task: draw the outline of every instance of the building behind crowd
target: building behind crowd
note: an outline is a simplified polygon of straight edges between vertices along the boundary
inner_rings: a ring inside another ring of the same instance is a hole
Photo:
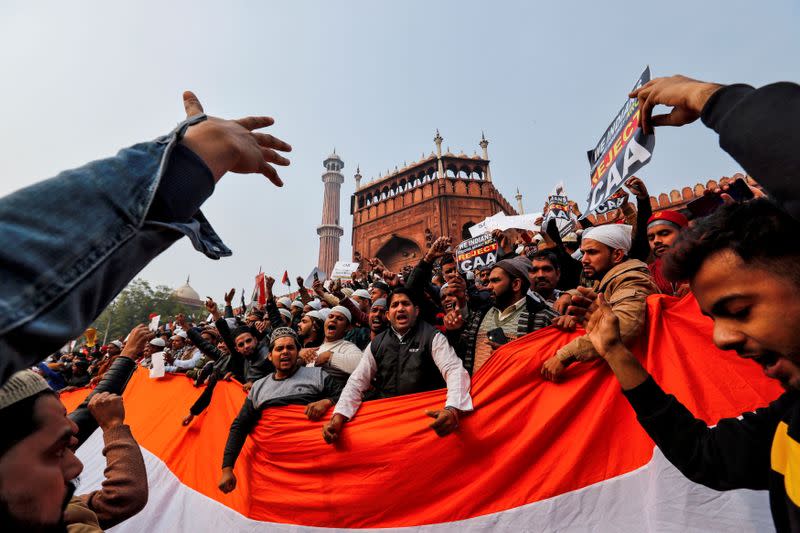
[[[350,211],[353,217],[353,260],[378,257],[390,270],[398,271],[405,266],[416,264],[433,241],[439,236],[448,235],[455,239],[469,237],[468,227],[498,212],[513,215],[518,213],[495,187],[492,180],[488,154],[488,142],[482,134],[480,143],[481,155],[453,154],[449,149],[442,151],[442,138],[437,129],[434,140],[436,152],[388,173],[366,184],[361,183],[362,177],[358,169],[355,175],[356,190],[351,199]]]

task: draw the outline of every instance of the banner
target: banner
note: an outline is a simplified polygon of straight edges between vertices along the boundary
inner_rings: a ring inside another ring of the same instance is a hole
[[[605,205],[608,199],[624,184],[625,180],[631,176],[650,161],[655,143],[655,135],[645,135],[640,126],[640,105],[638,99],[628,99],[607,129],[594,149],[587,152],[591,170],[590,174],[591,188],[588,198],[587,214],[595,212],[599,207]],[[650,81],[649,65],[639,78],[632,91]]]
[[[603,214],[623,207],[629,200],[629,195],[624,189],[620,189],[609,198],[606,202],[595,209],[594,214]]]
[[[347,280],[351,279],[352,273],[358,270],[360,266],[360,262],[351,262],[337,261],[334,266],[331,273],[331,279],[337,280],[335,279]],[[324,276],[319,280],[324,281]]]
[[[547,204],[547,211],[541,224],[545,229],[550,220],[555,220],[559,233],[562,238],[575,230],[575,226],[577,218],[571,211],[569,203],[569,199],[566,193],[563,182],[559,182],[548,197]]]
[[[456,261],[460,272],[465,273],[474,270],[479,270],[484,268],[497,262],[497,256],[498,244],[490,234],[487,233],[465,240],[458,245],[455,252]]]
[[[519,215],[512,215],[510,216],[500,213],[488,218],[481,222],[470,227],[469,230],[472,237],[476,237],[486,233],[490,233],[496,229],[503,230],[514,229],[527,230],[535,232],[540,231],[541,227],[535,223],[542,215],[542,213],[534,213]]]
[[[315,423],[304,417],[304,405],[265,408],[234,467],[238,488],[226,495],[217,488],[227,433],[246,396],[237,382],[218,382],[210,406],[186,428],[180,423],[201,392],[185,375],[168,375],[159,380],[148,380],[146,368],[135,373],[124,394],[126,420],[144,453],[150,495],[145,509],[114,528],[114,533],[224,531],[320,532],[354,528],[405,528],[408,533],[539,531],[761,532],[773,530],[767,491],[739,490],[719,492],[689,481],[666,460],[637,421],[614,376],[603,361],[570,365],[560,383],[545,382],[539,373],[543,361],[580,332],[566,333],[549,326],[500,347],[472,378],[471,393],[475,409],[452,435],[440,439],[430,428],[424,410],[442,408],[447,396],[443,390],[365,402],[334,445],[324,444],[321,430],[330,415]],[[712,321],[703,316],[691,295],[681,300],[659,295],[648,297],[647,329],[632,351],[664,390],[676,396],[695,416],[709,424],[766,406],[783,392],[777,381],[768,379],[757,364],[716,348],[711,341]],[[102,432],[98,430],[76,453],[84,463],[79,495],[100,488],[105,467]],[[89,393],[84,389],[60,395],[69,412]]]

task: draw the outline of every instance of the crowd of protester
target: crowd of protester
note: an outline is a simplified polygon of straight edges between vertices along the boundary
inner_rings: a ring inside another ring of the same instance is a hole
[[[182,424],[200,424],[219,381],[238,381],[247,395],[227,437],[219,486],[224,493],[236,489],[234,466],[243,445],[265,408],[302,404],[309,421],[323,421],[321,439],[335,443],[364,401],[445,388],[447,397],[440,409],[427,411],[431,429],[442,438],[458,429],[460,420],[472,411],[471,377],[492,358],[500,346],[547,326],[582,333],[553,351],[541,365],[541,376],[556,383],[570,378],[569,366],[601,357],[608,363],[645,429],[669,459],[689,478],[720,490],[746,488],[769,490],[777,529],[800,530],[796,482],[787,476],[793,465],[771,463],[770,447],[779,425],[785,425],[795,454],[800,382],[800,353],[792,330],[800,285],[797,243],[800,160],[794,151],[799,137],[788,120],[776,118],[775,111],[800,117],[800,86],[784,83],[757,89],[744,85],[719,86],[678,76],[653,80],[630,95],[643,103],[642,128],[689,123],[700,118],[720,135],[720,143],[771,195],[755,187],[752,201],[734,202],[725,189],[706,192],[719,197],[723,206],[702,219],[677,210],[652,213],[645,183],[636,177],[625,182],[638,203],[621,223],[593,226],[586,220],[563,238],[553,220],[537,232],[516,229],[492,232],[498,244],[497,262],[477,271],[459,272],[452,236],[439,236],[418,263],[394,273],[377,259],[364,258],[350,280],[316,281],[292,298],[273,294],[275,279],[265,277],[262,296],[247,307],[233,308],[234,289],[224,295],[224,307],[209,298],[205,304],[208,320],[192,320],[180,314],[149,334],[140,326],[127,338],[50,356],[30,370],[15,374],[0,390],[0,420],[14,420],[13,406],[49,391],[95,386],[97,392],[83,404],[107,433],[124,425],[118,411],[113,426],[105,423],[98,398],[122,404],[108,389],[121,364],[152,368],[162,359],[167,373],[187,375],[199,393]],[[647,298],[657,293],[680,298],[690,292],[714,322],[714,343],[762,364],[768,376],[778,379],[789,391],[769,406],[741,418],[724,420],[711,428],[696,419],[674,397],[664,393],[627,348],[645,331]],[[288,145],[269,136],[254,137],[250,130],[271,124],[267,119],[243,119],[234,124],[218,119],[198,123],[224,128],[261,155],[249,163],[225,161],[207,145],[206,136],[185,143],[202,108],[192,95],[185,97],[188,119],[167,142],[188,165],[204,164],[207,179],[218,179],[225,171],[260,172],[280,182],[269,163],[288,163],[273,150],[288,150]],[[170,182],[169,168],[162,180],[174,184],[155,205],[161,226],[171,223],[181,179]],[[201,237],[186,223],[177,230],[191,235],[195,246],[212,256],[226,251],[208,227]],[[674,106],[668,115],[650,116],[656,104]],[[26,437],[3,440],[3,454]],[[182,217],[208,224],[197,209]],[[23,520],[11,511],[4,510],[3,520]],[[102,505],[92,509],[102,526]],[[3,341],[15,350],[19,340]],[[140,502],[126,506],[128,515]],[[75,427],[78,442],[83,428]],[[76,445],[68,438],[64,448]]]

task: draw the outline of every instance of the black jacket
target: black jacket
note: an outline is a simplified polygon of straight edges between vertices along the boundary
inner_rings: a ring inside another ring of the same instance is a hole
[[[716,490],[748,489],[769,491],[772,514],[777,531],[800,531],[800,510],[796,495],[787,495],[785,474],[798,464],[795,450],[800,446],[800,391],[787,392],[766,407],[744,414],[739,418],[722,419],[713,428],[695,417],[674,396],[666,394],[650,376],[644,383],[624,393],[636,412],[638,420],[668,460],[688,478]],[[791,485],[796,486],[797,481],[793,480]]]

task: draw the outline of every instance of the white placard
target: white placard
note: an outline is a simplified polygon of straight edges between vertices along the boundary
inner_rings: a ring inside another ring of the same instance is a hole
[[[150,378],[159,378],[164,377],[165,373],[165,360],[164,351],[152,354],[151,361]]]
[[[352,273],[358,270],[360,263],[356,262],[351,262],[337,261],[332,270],[331,279],[351,279]]]

